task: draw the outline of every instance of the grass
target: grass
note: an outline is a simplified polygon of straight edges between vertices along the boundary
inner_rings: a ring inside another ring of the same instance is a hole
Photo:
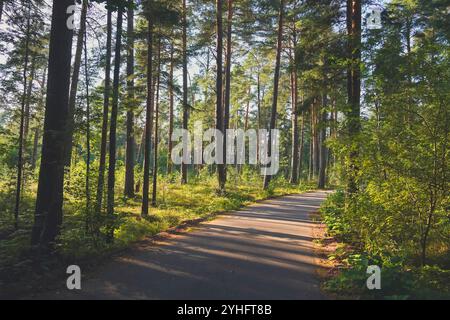
[[[42,257],[36,257],[30,245],[30,237],[33,215],[34,199],[31,195],[35,186],[30,187],[22,202],[21,229],[13,232],[11,210],[3,211],[0,232],[0,284],[16,281],[24,275],[34,273],[33,277],[41,282],[43,278],[55,277],[52,271],[57,265],[60,270],[66,264],[95,265],[102,259],[107,259],[113,254],[129,247],[135,243],[188,221],[200,219],[205,220],[212,219],[222,212],[235,210],[260,200],[283,195],[303,192],[313,188],[308,185],[291,185],[284,178],[275,179],[267,190],[263,190],[261,177],[248,177],[237,182],[230,173],[226,194],[222,195],[216,191],[217,183],[215,176],[202,176],[193,178],[189,184],[181,185],[161,176],[159,183],[157,207],[150,207],[150,216],[144,220],[141,216],[141,196],[131,199],[116,196],[115,212],[117,217],[113,244],[93,236],[86,227],[85,200],[79,198],[80,192],[76,191],[76,182],[71,187],[71,192],[65,195],[64,221],[54,254],[51,258],[47,258],[44,264]],[[12,194],[0,194],[0,203],[6,206]],[[117,189],[116,195],[122,194],[122,190]],[[119,180],[116,185],[122,185]]]

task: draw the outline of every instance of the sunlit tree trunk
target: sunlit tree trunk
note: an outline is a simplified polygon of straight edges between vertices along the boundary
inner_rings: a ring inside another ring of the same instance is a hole
[[[272,146],[271,142],[272,136],[272,130],[276,128],[277,112],[277,108],[279,89],[278,91],[279,85],[280,70],[281,60],[282,42],[283,34],[283,28],[284,6],[284,0],[280,0],[279,7],[280,5],[279,12],[278,32],[277,39],[277,50],[275,66],[274,79],[273,97],[271,113],[270,124],[269,139],[268,148],[268,156],[271,157],[272,155]],[[264,189],[267,189],[271,180],[271,175],[266,174],[264,177]]]
[[[187,62],[187,15],[186,0],[182,0],[182,62],[183,94],[183,114],[182,125],[183,129],[187,130],[188,128],[189,109],[188,102],[188,85]],[[186,185],[187,181],[188,165],[183,162],[181,166],[181,183]]]
[[[216,129],[224,133],[223,108],[223,80],[222,76],[223,64],[223,31],[222,4],[222,0],[216,0],[216,36],[217,40],[216,57],[216,112]],[[225,173],[225,166],[222,164],[218,164],[217,167],[218,177],[219,191],[224,193],[225,189],[226,176]]]
[[[320,133],[320,137],[319,142],[320,140],[319,163],[319,170],[318,189],[325,189],[326,180],[326,176],[327,154],[327,149],[325,144],[326,136],[327,113],[326,109],[328,104],[328,99],[326,94],[323,95],[322,104],[321,117],[320,126],[321,124]]]
[[[83,42],[86,25],[87,10],[88,4],[88,0],[83,0],[80,21],[80,26],[78,31],[75,55],[70,89],[69,100],[69,113],[67,123],[67,130],[65,150],[65,165],[70,169],[71,162],[73,142],[74,121],[74,117],[76,105],[76,100],[81,62],[83,47]]]
[[[148,18],[147,45],[147,90],[146,113],[145,138],[144,155],[144,163],[143,186],[143,192],[142,209],[141,214],[143,217],[147,217],[149,213],[149,190],[150,180],[151,150],[151,138],[153,126],[153,72],[152,68],[153,62],[153,26],[152,21]]]
[[[74,0],[54,0],[52,8],[52,20],[51,24],[46,107],[41,162],[36,202],[35,219],[32,235],[32,244],[48,245],[55,240],[62,222],[63,187],[64,175],[64,158],[63,154],[65,141],[66,125],[68,113],[68,101],[70,81],[70,68],[73,31],[67,27],[67,21],[69,17],[67,10],[69,6],[74,4]]]
[[[106,46],[106,55],[104,89],[103,111],[102,118],[102,127],[101,140],[99,164],[98,180],[97,185],[96,198],[95,213],[99,215],[102,210],[103,195],[104,189],[104,184],[106,164],[107,143],[108,125],[109,106],[110,92],[110,81],[111,62],[112,40],[112,13],[110,9],[108,9],[107,14],[107,23]]]
[[[225,84],[224,107],[224,123],[223,127],[224,139],[223,149],[224,161],[226,161],[226,131],[229,127],[230,117],[230,108],[231,86],[231,78],[232,40],[232,30],[233,8],[233,0],[228,0],[227,3],[228,7],[227,20],[227,37],[226,58],[225,65],[226,63],[225,74]],[[225,180],[225,184],[227,178],[226,173],[227,166],[225,164],[224,168]]]
[[[20,122],[19,131],[18,154],[17,169],[16,192],[15,204],[14,213],[14,226],[17,230],[19,226],[19,219],[20,203],[22,187],[23,166],[24,136],[25,128],[24,130],[25,120],[25,114],[27,95],[27,83],[28,69],[30,49],[30,36],[31,38],[30,29],[31,24],[30,11],[30,5],[27,9],[27,14],[25,46],[25,51],[23,73],[23,88],[21,105]]]
[[[128,9],[127,30],[127,117],[126,121],[127,125],[126,134],[127,134],[126,155],[126,161],[125,184],[124,192],[126,197],[133,198],[134,196],[134,177],[135,155],[134,121],[134,110],[135,106],[134,95],[134,10],[132,6]]]
[[[113,80],[112,100],[109,142],[109,161],[108,172],[107,195],[108,235],[107,236],[109,241],[113,241],[113,235],[114,229],[113,225],[114,213],[115,188],[116,154],[116,148],[117,140],[116,136],[118,111],[119,93],[120,70],[121,60],[122,29],[124,7],[119,6],[117,14],[116,40],[115,47],[114,69]]]
[[[173,164],[171,159],[172,155],[173,144],[171,139],[173,131],[174,125],[174,94],[173,90],[174,82],[174,48],[173,43],[171,40],[170,56],[169,85],[168,83],[169,97],[169,123],[168,146],[168,152],[167,169],[167,173],[170,175],[172,172],[172,168]]]
[[[152,199],[152,206],[156,207],[157,201],[157,189],[158,161],[159,131],[158,133],[159,127],[159,94],[160,90],[161,68],[161,35],[159,35],[158,44],[158,57],[157,78],[155,104],[155,127],[154,150],[154,159],[153,176]]]
[[[36,62],[36,57],[34,54],[31,60],[31,66],[29,80],[27,90],[26,98],[25,113],[24,134],[24,140],[25,144],[28,139],[30,122],[30,116],[31,100],[33,84],[35,76]]]
[[[299,179],[301,179],[302,178],[303,164],[304,144],[305,126],[305,112],[302,112],[301,120],[300,139],[299,156],[298,165]]]
[[[85,70],[85,80],[86,102],[86,179],[85,183],[86,185],[86,203],[87,227],[90,220],[90,205],[91,199],[90,186],[91,152],[91,146],[90,141],[91,137],[90,122],[91,115],[90,104],[90,89],[89,76],[88,63],[87,40],[87,34],[85,31],[84,40],[84,48]]]
[[[354,194],[357,190],[356,178],[358,169],[357,161],[358,151],[357,143],[355,138],[359,134],[361,125],[360,122],[360,108],[361,72],[360,68],[361,56],[361,0],[347,0],[347,9],[346,7],[347,21],[348,47],[347,49],[349,62],[347,74],[347,80],[348,102],[350,109],[347,113],[347,123],[348,133],[352,143],[350,147],[349,160],[347,190],[349,194]]]

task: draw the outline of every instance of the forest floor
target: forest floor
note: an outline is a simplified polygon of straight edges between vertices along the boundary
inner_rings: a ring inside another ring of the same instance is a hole
[[[322,202],[327,197],[328,191],[315,191],[302,194],[290,195],[260,202],[237,211],[226,213],[211,221],[204,222],[194,227],[162,234],[152,241],[145,241],[90,273],[82,276],[81,290],[68,291],[65,281],[58,289],[31,297],[37,299],[321,299],[325,298],[320,289],[320,281],[316,274],[320,264],[314,250],[313,233],[316,223],[311,217],[311,213],[316,212]]]

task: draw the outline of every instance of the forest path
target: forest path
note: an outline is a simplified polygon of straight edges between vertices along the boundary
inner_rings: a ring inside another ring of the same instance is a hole
[[[310,218],[310,213],[317,211],[320,205],[329,192],[325,191],[315,191],[302,194],[285,196],[260,202],[237,211],[224,214],[212,221],[203,223],[190,232],[175,235],[156,244],[144,244],[99,268],[95,273],[82,279],[82,289],[71,291],[65,289],[60,292],[34,297],[56,299],[319,299],[324,298],[319,289],[319,281],[316,276],[318,265],[314,252],[312,231],[315,224]]]

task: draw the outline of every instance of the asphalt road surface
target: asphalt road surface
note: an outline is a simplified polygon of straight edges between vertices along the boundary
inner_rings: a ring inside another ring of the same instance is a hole
[[[200,224],[191,231],[169,237],[160,243],[145,243],[101,266],[94,273],[82,277],[81,290],[70,291],[64,288],[59,291],[35,296],[39,299],[210,299],[323,299],[316,274],[318,266],[313,247],[312,230],[315,222],[310,220],[310,213],[316,211],[327,195],[327,191],[317,191],[296,195],[290,195],[257,203],[241,210],[222,215],[212,221]]]

